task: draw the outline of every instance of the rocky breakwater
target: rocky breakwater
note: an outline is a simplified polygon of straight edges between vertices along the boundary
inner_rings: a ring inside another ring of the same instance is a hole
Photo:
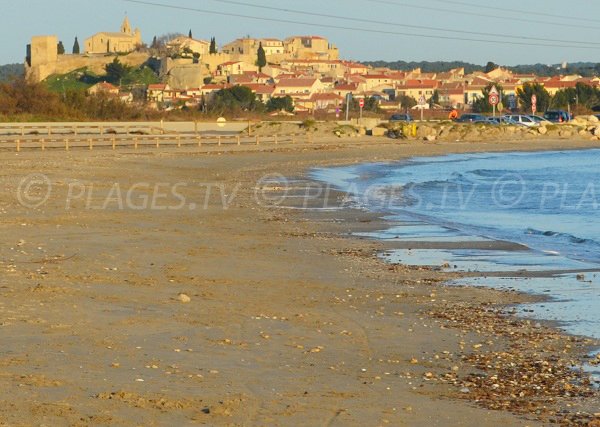
[[[538,138],[578,138],[592,140],[600,140],[600,120],[595,116],[580,116],[565,124],[552,124],[548,122],[539,126],[533,127],[518,125],[496,125],[481,123],[457,123],[449,121],[417,123],[418,124],[394,123],[382,124],[372,130],[373,136],[387,136],[391,138],[414,140],[420,140],[429,142],[440,141],[481,141],[501,138],[505,140],[524,140]]]

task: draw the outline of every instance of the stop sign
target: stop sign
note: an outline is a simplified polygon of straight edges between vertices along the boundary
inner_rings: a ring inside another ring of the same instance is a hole
[[[360,108],[363,108],[365,104],[364,98],[362,98],[359,100],[359,104]]]

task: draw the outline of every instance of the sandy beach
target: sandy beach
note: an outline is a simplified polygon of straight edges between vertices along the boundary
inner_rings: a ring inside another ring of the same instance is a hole
[[[302,179],[308,167],[394,160],[411,156],[466,152],[594,148],[598,143],[582,140],[560,140],[465,143],[397,142],[382,138],[332,139],[311,144],[270,146],[141,151],[47,151],[1,152],[0,212],[3,241],[0,247],[0,389],[0,425],[15,426],[105,425],[184,426],[190,425],[483,426],[600,425],[600,399],[576,370],[595,342],[584,338],[566,336],[548,326],[514,318],[508,306],[534,297],[491,290],[444,286],[442,282],[462,275],[385,263],[376,255],[387,247],[384,243],[348,237],[350,231],[376,229],[382,222],[376,215],[350,209],[330,211],[283,209],[272,203],[278,192],[269,179],[282,176]],[[24,179],[36,180],[30,187]]]

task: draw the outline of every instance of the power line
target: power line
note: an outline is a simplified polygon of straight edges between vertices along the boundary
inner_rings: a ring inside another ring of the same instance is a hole
[[[530,43],[526,42],[492,40],[478,39],[462,37],[437,35],[408,33],[404,32],[360,28],[328,24],[322,24],[286,19],[260,17],[236,13],[225,12],[180,6],[141,0],[122,0],[125,2],[170,9],[200,13],[263,21],[316,27],[346,30],[354,32],[360,32],[389,35],[396,35],[417,38],[423,38],[439,40],[450,40],[502,45],[525,46],[533,46],[555,48],[566,48],[599,50],[598,46],[588,46],[557,44]]]
[[[540,11],[531,11],[519,10],[514,12],[523,13],[529,13],[534,15],[554,18],[580,21],[584,21],[593,23],[600,24],[600,21],[592,19],[582,17],[566,16],[551,14]],[[506,13],[506,8],[496,7],[467,2],[454,0],[452,3],[458,5],[490,10],[497,10]],[[445,4],[447,4],[450,2],[443,0],[430,0],[428,1]]]
[[[519,22],[558,26],[563,27],[592,29],[597,30],[598,26],[589,26],[563,23],[559,22],[552,22],[516,17],[509,17],[486,14],[474,12],[460,11],[455,9],[451,9],[435,7],[421,6],[403,3],[387,0],[364,0],[370,2],[396,6],[401,7],[448,13],[471,16],[497,19],[510,21],[511,22]]]
[[[473,31],[450,29],[446,28],[417,25],[408,24],[393,22],[343,16],[303,11],[301,10],[275,7],[253,4],[245,2],[233,0],[211,0],[216,2],[268,10],[311,16],[344,20],[354,22],[401,27],[423,30],[427,30],[445,32],[495,37],[511,38],[515,39],[563,43],[569,43],[589,45],[600,45],[600,43],[594,42],[580,41],[564,39],[554,39],[511,35],[496,33],[488,33]]]

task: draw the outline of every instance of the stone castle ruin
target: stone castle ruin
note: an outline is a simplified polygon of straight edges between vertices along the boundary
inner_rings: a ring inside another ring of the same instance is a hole
[[[39,82],[54,74],[64,74],[80,68],[86,67],[95,72],[102,72],[106,64],[112,62],[116,53],[131,53],[120,60],[127,65],[139,65],[148,59],[148,55],[134,52],[142,43],[142,37],[139,29],[132,30],[128,17],[125,17],[119,32],[99,32],[86,39],[83,45],[84,51],[80,54],[58,54],[58,38],[54,35],[47,35],[33,36],[30,43],[27,47],[27,54],[25,64],[26,76],[30,81]]]

